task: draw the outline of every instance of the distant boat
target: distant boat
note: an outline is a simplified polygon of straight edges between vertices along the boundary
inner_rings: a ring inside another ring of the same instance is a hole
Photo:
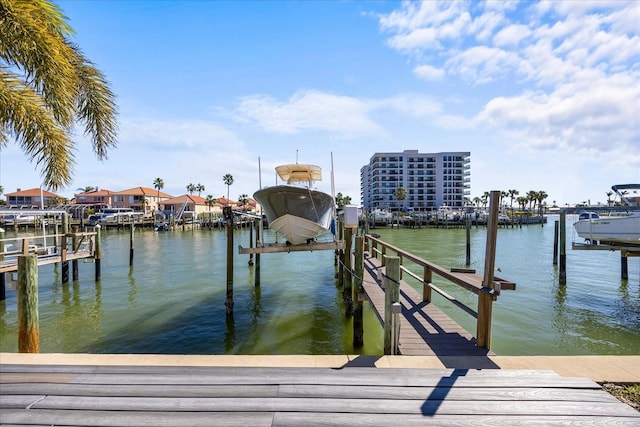
[[[308,243],[329,229],[334,208],[334,200],[331,195],[311,188],[312,184],[322,179],[321,169],[319,166],[295,163],[276,167],[276,171],[281,180],[287,183],[286,185],[278,185],[258,190],[254,194],[254,198],[262,205],[270,229],[284,236],[291,245],[298,245]]]

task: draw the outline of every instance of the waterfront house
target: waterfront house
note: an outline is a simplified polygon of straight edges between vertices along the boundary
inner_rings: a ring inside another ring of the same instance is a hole
[[[151,215],[155,212],[161,209],[162,202],[172,198],[172,195],[147,187],[140,186],[129,189],[113,193],[111,207],[116,208],[131,208],[135,211],[144,212],[145,216]]]
[[[7,206],[12,209],[18,208],[21,209],[40,209],[42,206],[47,207],[59,204],[60,202],[64,201],[64,198],[51,192],[38,188],[32,188],[25,190],[17,189],[16,192],[5,194]]]
[[[205,198],[195,195],[187,194],[163,200],[160,206],[162,211],[166,214],[171,213],[176,220],[184,218],[197,218],[202,216],[201,214],[209,215],[210,212],[213,216],[218,216],[221,214],[222,210],[221,206],[217,204],[211,207],[207,206]]]

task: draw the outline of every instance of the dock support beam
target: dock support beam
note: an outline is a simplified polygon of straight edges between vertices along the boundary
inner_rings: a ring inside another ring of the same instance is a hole
[[[622,250],[621,253],[621,279],[624,280],[628,280],[629,275],[628,274],[628,251]]]
[[[553,255],[553,265],[557,265],[558,263],[558,250],[559,228],[559,221],[557,220],[555,221],[554,222],[554,234]]]
[[[38,276],[37,255],[22,255],[18,257],[18,285],[17,300],[18,322],[18,351],[21,353],[39,353],[39,326],[38,303]]]
[[[354,347],[360,347],[364,344],[363,334],[363,303],[364,291],[362,286],[364,270],[364,236],[355,236],[355,243],[354,272],[353,295],[352,299],[354,303],[353,316],[353,343]]]
[[[393,319],[394,314],[392,304],[399,302],[400,274],[400,258],[396,256],[389,257],[385,257],[386,270],[384,278],[385,300],[384,338],[384,355],[398,354],[398,340],[393,340],[394,335],[399,337],[400,321],[394,322]],[[396,341],[394,346],[392,341]]]

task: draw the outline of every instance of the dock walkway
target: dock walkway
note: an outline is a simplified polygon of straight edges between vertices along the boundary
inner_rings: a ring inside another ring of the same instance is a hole
[[[494,354],[490,351],[476,346],[476,339],[468,332],[432,303],[423,302],[421,294],[403,280],[400,280],[400,302],[402,306],[399,345],[400,354],[415,356],[484,356]],[[379,273],[382,268],[380,260],[366,255],[364,261],[364,270],[363,287],[372,306],[380,322],[384,324],[385,314],[385,295]]]
[[[605,425],[636,426],[640,424],[640,413],[609,395],[596,383],[586,378],[562,377],[548,370],[489,370],[350,367],[348,364],[339,368],[157,366],[47,365],[1,364],[0,369],[0,425],[124,426],[305,426],[364,426],[401,425],[407,427],[428,425]]]

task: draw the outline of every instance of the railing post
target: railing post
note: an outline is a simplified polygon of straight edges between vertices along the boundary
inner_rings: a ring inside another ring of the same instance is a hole
[[[18,322],[18,351],[21,353],[39,353],[39,326],[38,303],[38,278],[37,255],[22,255],[18,257],[18,285],[17,300]]]
[[[432,271],[426,264],[423,268],[423,301],[429,303],[431,302],[432,291],[431,287],[432,279]]]
[[[353,319],[353,343],[354,347],[361,347],[363,344],[363,304],[362,297],[364,292],[362,288],[364,268],[363,264],[364,260],[364,238],[361,236],[355,236],[355,243],[354,270],[353,297],[354,304]]]
[[[400,268],[400,260],[398,256],[386,257],[386,271],[384,277],[385,287],[385,306],[384,329],[384,355],[397,354],[397,342],[394,348],[392,342],[394,325],[393,318],[393,303],[399,302]],[[397,322],[399,328],[399,322]]]
[[[494,281],[495,253],[497,239],[498,217],[498,211],[500,196],[500,191],[491,191],[490,196],[490,211],[487,223],[487,231],[484,272],[482,288],[478,295],[477,335],[476,340],[477,346],[483,348],[490,349],[491,339],[492,307],[492,303],[494,299],[496,290]]]

